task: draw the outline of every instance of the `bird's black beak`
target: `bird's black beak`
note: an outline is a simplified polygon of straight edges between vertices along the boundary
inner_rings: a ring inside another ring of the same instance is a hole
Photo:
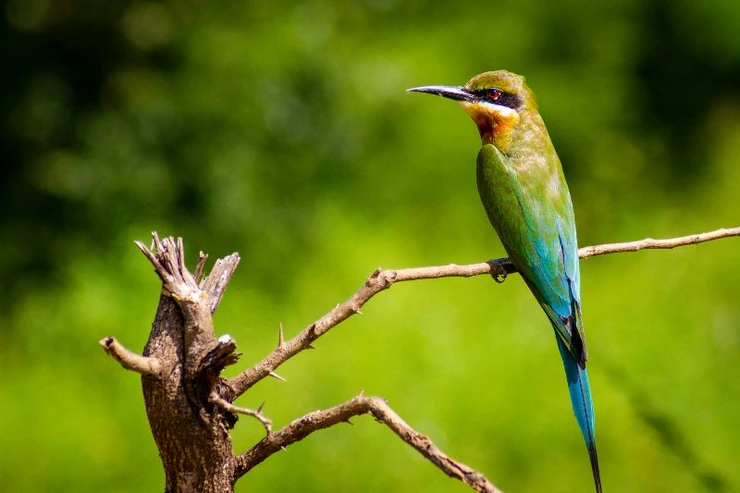
[[[467,88],[456,86],[422,86],[408,89],[407,92],[419,92],[433,94],[458,101],[469,102],[477,101],[477,97],[466,89]]]

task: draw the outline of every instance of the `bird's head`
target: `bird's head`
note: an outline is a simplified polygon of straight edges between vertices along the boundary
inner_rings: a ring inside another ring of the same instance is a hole
[[[426,86],[411,88],[407,92],[420,92],[434,94],[458,101],[475,122],[478,128],[483,144],[494,144],[504,153],[511,142],[512,134],[519,124],[523,115],[528,112],[538,113],[533,94],[526,84],[522,76],[503,70],[481,73],[474,77],[464,86]]]

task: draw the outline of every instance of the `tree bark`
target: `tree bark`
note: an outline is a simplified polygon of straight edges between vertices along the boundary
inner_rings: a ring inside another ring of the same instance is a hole
[[[151,334],[144,351],[144,356],[155,357],[162,363],[162,371],[157,375],[142,375],[142,385],[148,419],[166,474],[165,492],[202,492],[207,493],[232,492],[235,465],[232,449],[232,442],[228,430],[233,422],[202,398],[209,390],[196,373],[188,378],[183,374],[194,373],[185,369],[188,365],[184,349],[183,330],[184,318],[179,307],[172,298],[162,294]]]
[[[236,415],[215,403],[213,399],[224,391],[224,383],[219,376],[222,369],[238,359],[233,340],[229,336],[215,339],[212,316],[239,261],[238,255],[232,255],[217,262],[211,274],[198,284],[195,277],[202,271],[206,258],[202,253],[194,276],[185,268],[182,242],[168,239],[162,242],[154,235],[155,250],[151,252],[142,245],[137,244],[153,264],[163,282],[158,308],[143,355],[153,366],[155,370],[142,373],[142,385],[148,420],[164,466],[166,478],[165,492],[186,492],[225,493],[233,491],[235,462],[229,430],[236,421]]]

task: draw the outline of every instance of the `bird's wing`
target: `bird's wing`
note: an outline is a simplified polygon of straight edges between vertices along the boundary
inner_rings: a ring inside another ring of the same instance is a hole
[[[490,144],[481,149],[478,158],[478,171],[479,191],[490,220],[515,265],[546,313],[558,335],[581,367],[585,364],[586,356],[580,309],[578,255],[572,205],[564,180],[562,203],[555,203],[543,196],[542,187],[537,186],[538,176],[519,176],[506,157]],[[485,181],[489,186],[482,185],[481,180]]]

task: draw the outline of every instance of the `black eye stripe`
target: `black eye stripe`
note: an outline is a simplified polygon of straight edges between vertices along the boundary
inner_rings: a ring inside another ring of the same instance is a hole
[[[519,109],[523,103],[522,98],[517,95],[505,92],[500,90],[496,91],[491,89],[480,89],[473,92],[481,101],[493,102],[498,105],[499,105],[514,109]]]

